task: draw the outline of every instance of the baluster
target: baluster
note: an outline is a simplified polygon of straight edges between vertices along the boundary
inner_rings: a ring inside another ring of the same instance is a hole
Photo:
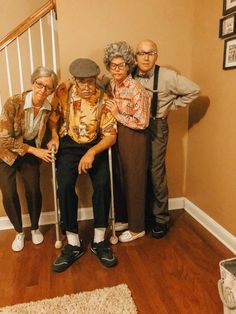
[[[0,115],[2,112],[2,98],[0,94]]]
[[[31,28],[28,28],[28,40],[29,44],[30,60],[30,64],[31,74],[33,73],[34,69],[33,53],[32,47],[31,32]]]
[[[20,87],[22,93],[24,91],[23,76],[22,68],[21,55],[20,48],[19,37],[17,37],[17,46],[18,62],[19,67],[20,83]]]
[[[43,30],[42,23],[42,19],[39,20],[40,29],[40,33],[41,49],[42,61],[42,65],[45,66],[45,54],[44,43]]]
[[[9,96],[12,96],[12,85],[10,72],[9,61],[8,56],[8,52],[7,47],[4,48],[5,56],[6,66],[7,74],[8,86]]]
[[[54,35],[55,31],[54,26],[55,18],[55,14],[53,10],[51,10],[50,13],[51,29],[52,48],[53,65],[53,69],[56,74],[57,72],[57,66],[56,57],[55,40],[55,33]]]

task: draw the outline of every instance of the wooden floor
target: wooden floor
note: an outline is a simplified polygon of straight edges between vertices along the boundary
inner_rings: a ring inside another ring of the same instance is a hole
[[[112,247],[120,261],[116,268],[108,269],[102,267],[90,250],[89,244],[92,237],[92,221],[80,222],[81,235],[88,249],[85,255],[63,273],[54,273],[51,269],[51,264],[60,252],[54,248],[55,238],[54,226],[43,226],[42,230],[45,234],[45,240],[43,244],[38,246],[33,245],[30,239],[30,230],[26,229],[26,244],[23,251],[16,253],[11,250],[11,243],[15,235],[14,230],[0,231],[0,307],[9,305],[85,291],[126,283],[131,291],[139,313],[178,314],[223,314],[223,307],[218,295],[217,282],[220,277],[219,270],[219,260],[233,257],[233,253],[228,250],[183,210],[172,211],[172,228],[165,238],[158,240],[152,238],[148,235],[131,243],[120,243]]]

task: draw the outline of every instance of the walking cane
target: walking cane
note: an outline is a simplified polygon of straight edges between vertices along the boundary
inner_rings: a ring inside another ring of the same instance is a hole
[[[114,200],[114,195],[113,182],[113,178],[112,161],[112,155],[111,146],[108,151],[109,169],[110,174],[110,178],[111,196],[111,226],[112,234],[110,238],[110,243],[113,244],[117,244],[118,242],[118,237],[116,236],[115,229],[115,217]]]
[[[55,145],[52,145],[51,148],[51,153],[53,161],[52,162],[52,172],[53,190],[53,197],[54,203],[55,219],[56,237],[55,248],[59,249],[60,248],[62,247],[62,241],[60,240],[59,229],[59,210],[57,195],[57,191],[56,176],[55,157],[55,151],[56,153]]]

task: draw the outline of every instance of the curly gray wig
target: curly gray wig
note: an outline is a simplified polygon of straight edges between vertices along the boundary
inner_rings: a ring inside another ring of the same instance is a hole
[[[133,67],[134,67],[135,61],[135,54],[132,48],[124,41],[120,41],[118,42],[112,43],[107,46],[104,50],[105,54],[104,55],[103,61],[106,68],[108,71],[111,62],[113,58],[119,57],[123,58],[125,62],[128,66],[129,67],[129,71],[130,73]]]

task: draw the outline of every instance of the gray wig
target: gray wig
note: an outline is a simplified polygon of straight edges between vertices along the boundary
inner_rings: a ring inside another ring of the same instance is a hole
[[[134,67],[135,61],[135,54],[132,48],[124,41],[120,41],[118,42],[112,43],[107,46],[104,50],[104,56],[103,60],[104,64],[105,65],[107,70],[109,70],[110,63],[111,63],[113,58],[119,57],[123,58],[125,62],[128,66],[129,68],[129,72],[131,72],[133,67]]]

